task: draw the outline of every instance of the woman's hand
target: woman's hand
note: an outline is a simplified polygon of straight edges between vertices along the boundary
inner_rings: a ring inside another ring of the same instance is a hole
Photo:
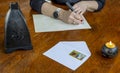
[[[87,10],[87,6],[86,2],[82,1],[81,1],[77,3],[73,6],[74,12],[80,15],[85,13]]]
[[[74,12],[71,12],[71,13],[68,18],[68,22],[72,24],[81,24],[83,20],[82,15],[79,14]]]
[[[60,19],[65,22],[67,23],[74,24],[81,24],[83,20],[82,15],[78,14],[74,12],[63,10],[61,10],[59,15],[59,19]]]
[[[62,20],[65,22],[72,24],[81,24],[83,21],[82,15],[87,11],[93,12],[94,11],[97,9],[98,5],[96,1],[81,1],[75,4],[74,5],[73,7],[74,11],[73,12],[69,11],[67,11],[63,10],[63,13],[60,14],[64,14],[62,16]]]

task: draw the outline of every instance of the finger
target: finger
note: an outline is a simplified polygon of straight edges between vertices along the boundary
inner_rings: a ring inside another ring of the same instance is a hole
[[[72,24],[74,21],[70,19],[68,19],[68,23]]]
[[[83,13],[82,10],[78,10],[80,11],[75,12],[80,15],[81,14]]]
[[[68,22],[71,23],[77,24],[81,24],[83,20],[82,16],[73,12],[72,12],[68,19]]]
[[[73,8],[74,9],[78,8],[78,5],[74,5]]]
[[[82,9],[80,8],[78,8],[73,11],[78,14],[83,14],[84,13]]]
[[[73,11],[78,14],[84,14],[86,10],[86,9],[78,7],[79,8],[77,8]]]
[[[75,13],[80,14],[81,14],[83,10],[81,8],[77,8],[75,11]]]
[[[82,24],[82,22],[81,21],[76,19],[75,21],[74,19],[74,24]]]
[[[77,11],[81,10],[78,6],[75,10],[74,8],[74,12],[79,12]]]
[[[82,16],[78,14],[74,14],[74,18],[81,21],[83,20]]]
[[[84,14],[86,10],[82,10],[82,11],[78,13],[82,15]]]
[[[76,24],[81,24],[83,22],[77,19],[72,16],[70,16],[69,19],[69,23]]]
[[[68,19],[68,23],[72,23],[71,24],[73,23],[75,19],[73,15],[71,14]]]
[[[73,17],[74,16],[70,16],[68,22],[69,20],[69,23],[74,24],[77,25],[75,24],[80,24],[81,22]]]

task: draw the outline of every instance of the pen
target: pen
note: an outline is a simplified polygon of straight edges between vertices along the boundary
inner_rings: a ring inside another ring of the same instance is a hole
[[[74,11],[74,10],[72,6],[69,2],[66,2],[66,5],[71,9],[69,10]],[[83,21],[82,19],[81,22]],[[76,13],[76,12],[75,11],[75,13]]]
[[[73,7],[72,6],[69,2],[66,2],[66,5],[72,10],[70,11],[74,11]]]

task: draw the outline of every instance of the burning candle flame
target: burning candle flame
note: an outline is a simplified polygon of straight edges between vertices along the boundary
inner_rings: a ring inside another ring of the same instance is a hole
[[[111,40],[110,42],[109,42],[111,46],[112,44]]]
[[[111,42],[107,42],[106,45],[105,43],[106,47],[110,48],[114,48],[115,46],[115,44],[110,41]]]

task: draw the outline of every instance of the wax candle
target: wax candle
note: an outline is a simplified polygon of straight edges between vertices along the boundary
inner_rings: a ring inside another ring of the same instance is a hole
[[[110,41],[111,42],[107,42],[105,45],[106,47],[111,48],[111,49],[115,47],[115,44]]]
[[[118,49],[116,45],[110,41],[110,42],[105,43],[103,47],[102,48],[102,54],[104,57],[108,57],[111,58],[115,56],[118,52]]]

